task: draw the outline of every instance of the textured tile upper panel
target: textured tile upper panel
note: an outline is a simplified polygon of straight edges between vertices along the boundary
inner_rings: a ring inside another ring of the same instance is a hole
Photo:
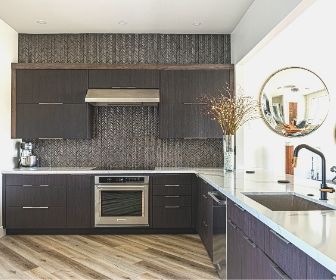
[[[193,140],[175,139],[159,139],[159,120],[158,107],[96,107],[94,115],[94,126],[93,139],[89,140],[33,140],[36,146],[35,153],[39,158],[41,166],[64,167],[69,166],[95,166],[109,169],[110,168],[147,169],[157,167],[172,167],[176,166],[199,167],[219,167],[223,165],[222,141],[217,139],[197,139]],[[225,64],[231,62],[230,49],[230,35],[205,35],[189,34],[185,35],[167,34],[46,34],[19,34],[19,63],[90,63],[135,64],[139,63],[152,64],[173,64],[206,63]]]
[[[230,39],[230,35],[220,34],[203,35],[193,34],[187,34],[183,35],[179,34],[19,34],[19,63],[96,63],[129,64],[143,63],[150,64],[161,63],[159,64],[172,63],[184,64],[193,63],[207,63],[222,64],[231,63]]]

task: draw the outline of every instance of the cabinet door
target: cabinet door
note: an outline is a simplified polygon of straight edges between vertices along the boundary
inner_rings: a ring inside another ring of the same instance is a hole
[[[16,93],[17,103],[84,103],[88,85],[88,70],[33,70],[16,70]]]
[[[223,134],[220,127],[217,122],[213,120],[205,114],[204,105],[198,104],[169,104],[161,103],[160,106],[160,138],[222,138]]]
[[[62,104],[58,105],[52,104],[18,104],[17,109],[17,137],[22,138],[90,138],[91,132],[89,118],[90,109],[88,104]]]
[[[92,209],[93,185],[91,188],[91,177],[84,175],[71,175],[68,177],[67,192],[67,228],[90,228],[92,225],[91,217],[92,219]]]
[[[197,103],[201,101],[198,98],[205,95],[213,96],[218,95],[220,90],[225,89],[227,85],[230,85],[232,79],[233,71],[231,70],[168,70],[161,72],[160,88],[161,100],[162,104],[171,103],[177,103],[181,104],[188,103]]]
[[[230,279],[242,279],[242,244],[243,240],[242,235],[235,224],[228,220],[227,225],[227,278]]]
[[[124,87],[147,88],[159,88],[159,70],[89,70],[89,88],[103,88]]]

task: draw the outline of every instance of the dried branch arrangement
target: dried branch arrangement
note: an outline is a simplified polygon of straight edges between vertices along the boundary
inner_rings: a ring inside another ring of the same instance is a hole
[[[218,96],[204,96],[200,98],[201,102],[205,104],[204,113],[209,116],[214,120],[218,122],[223,132],[223,135],[234,135],[239,128],[247,122],[254,119],[260,118],[261,116],[259,108],[259,102],[251,97],[249,96],[245,96],[242,88],[238,89],[237,95],[235,95],[227,84],[226,88],[219,90]]]

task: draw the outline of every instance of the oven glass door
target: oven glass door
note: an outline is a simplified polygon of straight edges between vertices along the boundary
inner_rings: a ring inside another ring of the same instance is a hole
[[[142,216],[143,208],[143,190],[132,190],[125,191],[109,190],[105,190],[107,191],[101,190],[101,217],[130,216],[138,217],[136,216]]]
[[[95,226],[148,226],[148,185],[128,186],[119,186],[95,185]]]

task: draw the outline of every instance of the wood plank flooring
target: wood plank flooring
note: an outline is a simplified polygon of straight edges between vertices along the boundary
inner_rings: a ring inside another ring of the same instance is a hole
[[[0,279],[219,279],[198,235],[15,235],[0,238]]]

